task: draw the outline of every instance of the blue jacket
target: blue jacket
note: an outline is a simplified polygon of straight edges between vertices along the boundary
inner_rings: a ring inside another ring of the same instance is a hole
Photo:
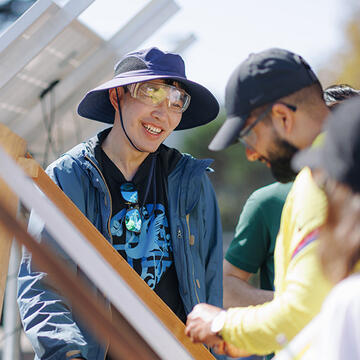
[[[168,200],[169,218],[175,266],[179,282],[179,289],[186,313],[190,312],[196,303],[203,302],[222,307],[222,235],[220,218],[214,191],[206,173],[211,160],[199,160],[184,154],[168,177]],[[24,329],[32,344],[36,353],[35,359],[53,360],[58,359],[68,359],[72,357],[83,357],[89,360],[104,360],[106,349],[97,342],[81,324],[74,314],[70,311],[70,305],[49,284],[45,284],[47,275],[34,269],[31,263],[31,255],[25,249],[20,267],[18,282],[18,302]],[[94,155],[94,148],[99,139],[99,135],[85,143],[79,144],[48,167],[47,172],[54,182],[58,185],[105,237],[108,241],[112,242],[109,227],[111,208],[110,194]],[[42,233],[41,241],[54,242],[43,230],[42,221],[32,214],[29,227],[30,232],[39,238]],[[58,248],[59,253],[68,261],[70,267],[76,270],[76,265]]]

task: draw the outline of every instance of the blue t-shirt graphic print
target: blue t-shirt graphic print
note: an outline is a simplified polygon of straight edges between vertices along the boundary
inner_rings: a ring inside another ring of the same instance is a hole
[[[140,271],[139,276],[148,284],[150,288],[154,289],[159,282],[162,276],[172,264],[172,247],[170,239],[170,233],[165,208],[162,204],[157,204],[153,212],[154,204],[146,204],[142,210],[142,223],[141,232],[137,233],[127,230],[124,224],[125,216],[127,209],[123,209],[113,216],[110,223],[111,235],[119,239],[125,239],[126,242],[114,243],[115,248],[136,271]]]
[[[151,171],[153,160],[152,156],[148,156],[140,166],[135,175],[130,181],[126,179],[117,167],[100,147],[95,148],[95,155],[110,192],[110,231],[113,246],[118,252],[147,284],[169,307],[185,324],[186,315],[179,291],[179,286],[174,259],[173,249],[168,212],[167,191],[166,187],[168,175],[182,156],[177,150],[161,145],[156,155],[156,165],[151,177]],[[140,233],[127,230],[124,222],[127,210],[133,207],[141,207],[141,226]],[[122,184],[130,182],[137,193],[137,202],[132,205],[123,196],[121,192]]]

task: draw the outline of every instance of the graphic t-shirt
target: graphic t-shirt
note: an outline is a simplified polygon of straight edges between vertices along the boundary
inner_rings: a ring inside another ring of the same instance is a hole
[[[101,148],[97,148],[95,153],[111,195],[112,203],[112,212],[110,224],[110,229],[113,241],[113,246],[126,261],[172,310],[182,321],[186,322],[186,316],[178,288],[178,281],[174,264],[171,238],[168,218],[166,188],[166,182],[168,175],[175,166],[181,155],[177,150],[161,145],[155,156],[150,154],[142,163],[131,181],[138,193],[138,203],[133,205],[140,210],[142,224],[140,233],[127,230],[125,223],[125,216],[129,209],[134,208],[123,197],[120,189],[121,185],[128,182],[121,172]]]

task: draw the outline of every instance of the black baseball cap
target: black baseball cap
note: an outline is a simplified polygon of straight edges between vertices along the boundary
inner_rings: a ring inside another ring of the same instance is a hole
[[[325,129],[325,138],[322,145],[305,149],[297,153],[292,160],[292,166],[295,170],[299,170],[305,166],[324,169],[331,178],[348,186],[355,192],[360,192],[360,98],[356,97],[345,101],[339,105],[329,117]]]
[[[319,81],[307,62],[300,56],[287,50],[276,48],[271,48],[258,53],[250,54],[248,58],[237,67],[230,77],[226,87],[225,98],[225,104],[227,115],[227,119],[217,133],[209,145],[209,149],[215,151],[221,150],[234,143],[240,131],[244,128],[246,120],[250,115],[251,111],[258,107],[275,101]]]

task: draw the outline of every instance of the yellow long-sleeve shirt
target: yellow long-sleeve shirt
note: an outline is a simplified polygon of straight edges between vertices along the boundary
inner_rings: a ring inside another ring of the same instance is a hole
[[[317,186],[312,177],[310,169],[304,168],[298,175],[284,205],[279,232],[277,239],[274,257],[275,267],[275,293],[273,301],[261,305],[239,308],[228,309],[225,323],[221,333],[225,341],[251,353],[262,355],[270,353],[281,349],[278,339],[279,334],[284,335],[288,342],[319,312],[323,301],[331,288],[331,284],[324,277],[317,255],[317,231],[325,221],[327,208],[326,196]]]

